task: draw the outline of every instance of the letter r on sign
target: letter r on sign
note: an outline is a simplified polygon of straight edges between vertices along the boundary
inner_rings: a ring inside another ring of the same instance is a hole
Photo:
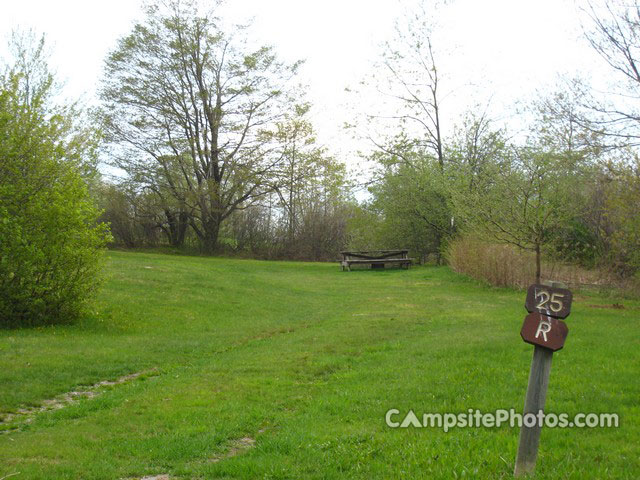
[[[550,332],[551,328],[551,324],[547,321],[541,321],[538,326],[538,328],[535,335],[535,338],[538,338],[541,333],[543,337],[543,338],[546,343],[547,339],[547,333]]]

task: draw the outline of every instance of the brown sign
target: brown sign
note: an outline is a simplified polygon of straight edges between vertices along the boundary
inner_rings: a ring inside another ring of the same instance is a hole
[[[528,312],[536,312],[548,316],[559,318],[565,318],[570,314],[572,299],[572,293],[568,289],[551,287],[539,284],[534,284],[528,288],[525,306]]]
[[[562,349],[566,338],[568,334],[568,327],[563,321],[549,316],[534,312],[526,316],[520,333],[523,340],[527,343],[544,347],[554,351]]]

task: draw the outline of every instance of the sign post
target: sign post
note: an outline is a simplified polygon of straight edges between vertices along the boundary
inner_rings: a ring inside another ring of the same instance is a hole
[[[534,345],[534,350],[524,407],[523,418],[529,414],[539,416],[533,426],[528,426],[523,422],[520,433],[518,449],[514,472],[515,477],[534,473],[536,463],[541,429],[539,412],[544,410],[552,360],[553,352],[562,349],[569,330],[566,325],[561,319],[566,318],[570,313],[572,298],[571,291],[561,287],[565,286],[558,282],[550,282],[546,284],[535,284],[529,287],[525,306],[529,314],[526,318],[520,333],[524,341]]]

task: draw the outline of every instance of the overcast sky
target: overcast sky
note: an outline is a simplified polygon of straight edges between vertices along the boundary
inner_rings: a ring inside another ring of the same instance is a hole
[[[513,102],[531,97],[536,88],[549,88],[560,74],[581,74],[594,79],[606,75],[606,68],[582,38],[576,3],[572,0],[453,0],[436,11],[439,26],[433,42],[444,53],[438,60],[439,68],[457,92],[444,105],[445,130],[449,130],[462,111],[475,103],[485,103],[490,97],[494,115],[508,120]],[[345,87],[354,87],[370,73],[381,51],[380,45],[393,35],[395,19],[411,6],[412,0],[229,0],[224,11],[229,18],[240,21],[253,18],[252,32],[259,41],[273,45],[283,58],[289,60],[306,59],[300,80],[309,85],[309,98],[314,105],[313,118],[320,140],[343,159],[349,161],[355,148],[366,148],[365,143],[353,143],[341,127],[356,116],[357,110],[376,101],[376,97],[354,100],[354,95],[345,92]],[[104,58],[119,37],[127,33],[141,14],[140,0],[30,0],[12,1],[4,0],[0,20],[0,37],[7,38],[13,28],[32,28],[39,33],[45,33],[53,50],[52,65],[66,85],[66,94],[73,97],[84,96],[87,101],[93,101]]]

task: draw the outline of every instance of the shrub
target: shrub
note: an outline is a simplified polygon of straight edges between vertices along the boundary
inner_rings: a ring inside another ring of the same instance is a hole
[[[80,158],[91,151],[91,144],[84,132],[74,132],[69,110],[53,110],[45,105],[46,95],[50,82],[43,82],[39,91],[24,93],[21,74],[11,72],[0,78],[0,327],[30,326],[72,321],[80,315],[98,285],[102,250],[109,235],[106,225],[95,222],[99,213],[92,203],[84,180],[80,173]]]

